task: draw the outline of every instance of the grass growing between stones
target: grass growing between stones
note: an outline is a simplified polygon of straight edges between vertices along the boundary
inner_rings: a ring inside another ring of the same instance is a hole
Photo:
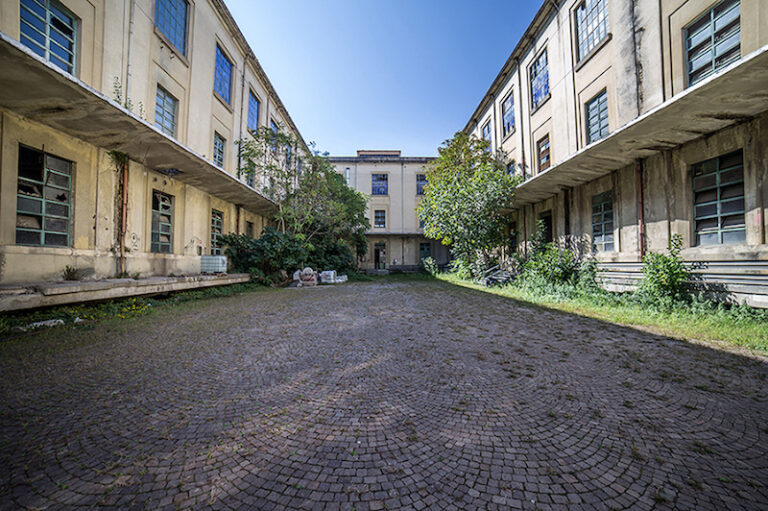
[[[536,292],[512,285],[501,287],[487,288],[474,282],[461,279],[450,273],[444,273],[437,276],[439,280],[455,285],[475,289],[520,301],[627,326],[640,327],[658,334],[688,339],[710,341],[768,352],[768,312],[755,309],[710,305],[695,305],[665,310],[647,308],[637,303],[609,293],[595,297],[588,294],[574,295],[552,292]]]

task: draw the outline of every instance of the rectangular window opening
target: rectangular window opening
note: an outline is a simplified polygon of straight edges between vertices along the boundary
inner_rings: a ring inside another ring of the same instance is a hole
[[[20,42],[37,54],[68,73],[73,74],[75,70],[76,58],[78,19],[55,0],[20,0]]]
[[[420,196],[424,194],[425,186],[427,185],[427,181],[426,174],[416,174],[416,194]]]
[[[214,79],[214,90],[227,105],[231,105],[232,74],[233,64],[218,44],[216,48]]]
[[[386,210],[374,210],[374,227],[379,228],[386,228]]]
[[[376,173],[372,175],[372,195],[388,195],[388,175],[386,174]]]
[[[585,104],[585,111],[587,138],[587,145],[606,137],[609,133],[607,95],[607,91],[605,89],[594,98]]]
[[[214,132],[213,155],[213,163],[219,167],[224,167],[225,157],[225,153],[226,141],[218,132]]]
[[[178,107],[178,100],[167,91],[158,85],[156,93],[155,125],[164,133],[175,138],[176,134]]]
[[[550,155],[550,144],[549,135],[547,135],[541,139],[537,143],[537,153],[539,172],[543,171],[550,167],[551,160]]]
[[[609,29],[607,3],[606,0],[584,0],[576,9],[575,13],[576,19],[577,45],[577,60],[581,60],[591,52],[608,34]]]
[[[614,233],[613,210],[613,191],[608,191],[592,197],[592,241],[593,251],[598,252],[607,252],[614,251]]]
[[[532,110],[538,108],[549,96],[549,78],[548,69],[547,50],[545,49],[530,66],[529,71],[531,94]]]
[[[746,238],[743,166],[743,152],[740,150],[729,154],[694,164],[692,168],[694,223],[696,245],[744,243]]]
[[[685,48],[688,86],[694,85],[729,64],[739,59],[741,55],[740,38],[740,0],[722,0],[685,28]]]
[[[151,246],[151,253],[172,253],[173,229],[173,210],[174,196],[153,189],[152,198]]]
[[[223,212],[213,209],[212,208],[211,215],[211,255],[222,255],[221,237],[223,236]]]
[[[502,115],[503,127],[502,125],[503,136],[506,136],[512,132],[515,128],[514,101],[513,93],[510,93],[507,97],[502,104]]]
[[[186,0],[156,0],[155,9],[155,25],[158,29],[182,55],[186,56],[187,19],[188,17],[188,5]]]

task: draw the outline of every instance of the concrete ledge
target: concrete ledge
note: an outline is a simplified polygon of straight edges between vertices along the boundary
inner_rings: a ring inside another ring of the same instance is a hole
[[[43,282],[0,286],[0,311],[12,311],[68,304],[121,298],[134,296],[155,294],[248,282],[251,277],[247,274],[227,274],[223,275],[200,275],[176,277],[152,277],[140,279],[108,279],[100,281]]]

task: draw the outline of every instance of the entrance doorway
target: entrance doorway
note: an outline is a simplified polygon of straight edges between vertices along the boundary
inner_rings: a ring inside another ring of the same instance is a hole
[[[375,269],[386,269],[386,243],[374,243],[374,265]]]

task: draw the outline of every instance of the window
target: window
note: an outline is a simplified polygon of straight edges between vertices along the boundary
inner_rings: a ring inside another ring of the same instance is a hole
[[[613,199],[613,195],[611,190],[592,197],[592,243],[594,251],[605,252],[614,250]]]
[[[723,0],[687,27],[685,31],[685,42],[688,86],[693,85],[730,63],[740,58],[740,0]]]
[[[350,184],[350,175],[351,171],[350,167],[346,167],[344,172],[344,176],[346,181],[347,186],[351,185]]]
[[[550,145],[549,136],[547,135],[541,139],[537,143],[537,151],[538,163],[539,171],[542,171],[550,167]]]
[[[20,0],[20,41],[37,54],[67,72],[74,73],[76,54],[77,19],[58,3],[52,0]]]
[[[424,229],[425,225],[425,220],[424,220],[421,218],[419,218],[419,229]]]
[[[491,127],[491,123],[489,119],[482,128],[482,138],[490,142],[492,141]]]
[[[374,227],[379,228],[386,228],[386,214],[385,210],[375,210],[374,215]]]
[[[692,168],[693,180],[695,235],[696,233],[696,245],[724,244],[744,242],[746,238],[743,166],[743,155],[741,150],[730,154],[695,164]]]
[[[516,252],[517,250],[518,242],[517,223],[512,221],[509,225],[509,247],[511,252]]]
[[[254,236],[254,223],[249,221],[246,221],[246,226],[245,233],[247,237],[253,238]]]
[[[427,182],[426,175],[424,174],[417,174],[416,177],[416,194],[419,195],[424,195],[424,187],[426,186]]]
[[[155,7],[155,25],[158,29],[173,45],[182,55],[186,55],[186,44],[187,24],[188,8],[186,0],[157,0]]]
[[[388,174],[372,174],[372,195],[388,195]]]
[[[543,241],[546,243],[551,243],[553,240],[553,231],[552,212],[550,209],[539,214],[539,224],[543,231]],[[537,225],[537,230],[539,227]]]
[[[421,242],[419,245],[419,259],[420,261],[425,259],[431,257],[431,243],[427,242]]]
[[[609,134],[607,99],[607,92],[604,90],[585,105],[585,111],[587,138],[587,143],[589,144],[603,138]]]
[[[164,89],[158,85],[156,95],[156,102],[155,123],[158,128],[167,135],[174,136],[176,135],[178,104],[178,100]]]
[[[247,125],[249,130],[256,132],[258,129],[260,103],[257,97],[253,93],[249,91],[248,116]]]
[[[506,136],[512,132],[515,128],[514,99],[513,95],[511,92],[508,97],[503,101],[502,106],[502,120],[503,124],[502,128],[503,136]]]
[[[285,146],[285,164],[286,168],[290,168],[292,160],[292,148],[290,144],[286,143]]]
[[[215,69],[214,78],[214,90],[227,105],[231,105],[231,96],[232,70],[233,66],[231,62],[218,45],[216,47]]]
[[[514,175],[516,172],[516,164],[515,160],[513,160],[508,163],[506,168],[508,175]]]
[[[172,253],[173,207],[173,196],[153,189],[152,202],[151,243],[151,252],[156,253]]]
[[[213,160],[214,164],[220,167],[224,168],[225,154],[225,149],[226,141],[218,132],[214,132],[213,151]]]
[[[37,150],[20,145],[18,159],[17,205],[16,224],[16,244],[24,245],[69,246],[69,240],[71,209],[72,163]]]
[[[212,208],[211,215],[211,255],[222,255],[221,241],[223,226],[223,212],[213,209]]]
[[[584,0],[576,9],[575,13],[576,17],[577,49],[577,60],[581,60],[591,52],[608,34],[608,21],[607,4],[606,0]]]
[[[547,53],[546,48],[533,63],[529,68],[532,108],[534,110],[547,100],[549,96],[549,81],[548,68]]]

